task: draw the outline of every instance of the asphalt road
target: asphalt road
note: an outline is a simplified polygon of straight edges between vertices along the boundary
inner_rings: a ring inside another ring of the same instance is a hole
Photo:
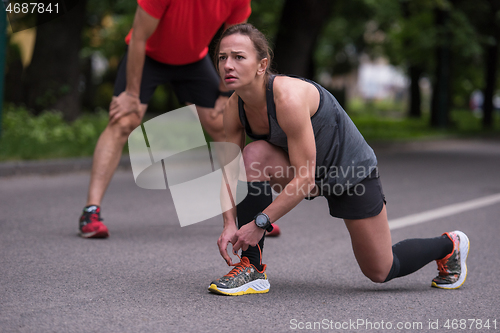
[[[272,288],[268,294],[229,297],[210,294],[207,290],[210,281],[227,273],[229,269],[218,253],[216,241],[223,226],[219,217],[181,229],[169,191],[142,190],[136,186],[130,170],[120,170],[114,177],[103,203],[103,216],[112,236],[105,240],[85,240],[77,236],[77,220],[85,201],[89,175],[85,172],[45,176],[20,176],[0,178],[0,332],[282,332],[305,331],[355,332],[392,331],[421,332],[468,332],[480,327],[482,332],[500,332],[500,249],[498,244],[500,207],[498,203],[392,231],[393,242],[416,237],[433,237],[459,228],[470,237],[469,275],[461,290],[448,291],[431,288],[429,284],[437,272],[435,263],[431,263],[416,273],[384,284],[375,284],[363,276],[354,259],[348,234],[342,220],[330,218],[324,198],[302,203],[280,221],[282,236],[266,241],[264,260]],[[500,193],[500,142],[446,141],[376,149],[390,220],[397,218]]]

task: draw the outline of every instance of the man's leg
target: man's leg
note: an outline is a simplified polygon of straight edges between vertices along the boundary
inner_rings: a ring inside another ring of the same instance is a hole
[[[90,183],[87,201],[87,205],[93,205],[100,206],[102,199],[116,169],[119,163],[124,145],[127,141],[129,134],[138,126],[139,126],[147,108],[147,104],[140,104],[140,110],[141,114],[133,113],[122,118],[115,123],[107,126],[99,138],[94,152]]]
[[[94,152],[92,169],[87,201],[87,205],[83,210],[79,223],[79,233],[81,237],[88,238],[105,238],[109,236],[109,232],[106,226],[101,222],[100,211],[100,205],[106,190],[118,165],[124,145],[127,140],[129,135],[140,123],[147,108],[147,104],[140,104],[140,114],[132,113],[120,118],[116,123],[109,123],[101,135],[98,141]]]

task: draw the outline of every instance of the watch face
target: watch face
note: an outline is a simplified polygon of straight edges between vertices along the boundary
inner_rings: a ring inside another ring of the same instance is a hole
[[[263,215],[258,215],[255,220],[257,225],[260,227],[265,227],[267,223],[267,218]]]

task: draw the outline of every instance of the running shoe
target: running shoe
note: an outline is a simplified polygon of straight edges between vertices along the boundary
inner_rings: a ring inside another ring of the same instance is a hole
[[[279,226],[277,224],[273,223],[272,226],[273,226],[273,230],[269,232],[270,231],[266,231],[265,234],[266,237],[277,237],[281,234]]]
[[[102,222],[103,220],[100,216],[100,207],[95,205],[91,206],[85,207],[79,221],[79,235],[84,238],[107,238],[109,235],[108,229]]]
[[[452,232],[448,232],[442,235],[447,235],[453,242],[454,246],[452,252],[442,259],[436,260],[439,272],[438,276],[432,280],[432,286],[435,287],[445,289],[456,289],[462,286],[466,279],[467,275],[467,271],[466,260],[468,255],[470,244],[468,237],[462,231],[454,231]]]
[[[265,272],[266,268],[266,265],[262,265],[262,271],[258,271],[249,261],[248,257],[242,257],[240,262],[236,264],[234,268],[226,275],[210,283],[208,290],[214,293],[232,296],[237,296],[247,294],[267,293],[269,291],[270,285]]]

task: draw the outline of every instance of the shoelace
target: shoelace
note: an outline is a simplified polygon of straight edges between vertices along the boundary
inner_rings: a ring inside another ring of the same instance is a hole
[[[448,260],[446,259],[436,260],[437,264],[440,277],[441,276],[446,276],[450,274],[449,269],[447,265],[448,264]],[[451,236],[449,236],[453,243],[456,243],[455,242]],[[454,244],[454,248],[452,252],[455,251],[455,244]]]
[[[448,268],[445,262],[444,262],[440,260],[436,262],[438,263],[437,264],[440,276],[441,275],[448,275]]]
[[[229,277],[233,277],[243,271],[248,267],[251,265],[246,257],[241,258],[240,256],[240,262],[235,264],[234,266],[235,266],[229,273],[224,276]],[[243,260],[243,258],[245,259],[247,260]]]
[[[240,260],[240,262],[233,265],[235,266],[229,273],[224,276],[226,277],[233,277],[241,272],[251,265],[248,258],[244,257],[242,258],[237,252],[236,254]],[[259,249],[260,259],[260,263],[262,266],[262,253],[259,245],[257,243],[257,245]]]

